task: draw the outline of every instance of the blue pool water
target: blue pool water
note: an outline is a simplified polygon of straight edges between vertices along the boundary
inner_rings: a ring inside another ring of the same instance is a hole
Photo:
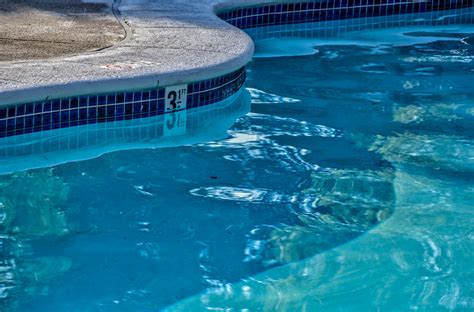
[[[448,29],[420,28],[420,32],[408,31],[415,39],[406,44],[374,41],[370,44],[358,41],[306,38],[303,43],[312,48],[304,55],[257,58],[248,66],[248,90],[215,107],[186,115],[187,130],[158,135],[154,126],[163,127],[164,117],[151,122],[82,128],[17,140],[29,149],[14,148],[18,141],[3,141],[1,152],[0,201],[1,230],[0,301],[1,311],[155,311],[166,308],[171,311],[194,311],[231,308],[252,311],[366,311],[373,310],[472,311],[474,307],[474,126],[474,36],[467,25]],[[279,44],[301,46],[302,40],[279,39]],[[386,30],[383,37],[401,33],[395,29]]]

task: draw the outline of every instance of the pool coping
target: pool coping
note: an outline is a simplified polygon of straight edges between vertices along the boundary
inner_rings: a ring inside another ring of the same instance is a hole
[[[220,10],[251,3],[259,4],[271,1],[244,1],[206,0],[196,3],[180,0],[172,2],[161,0],[151,3],[141,0],[107,0],[126,32],[126,38],[112,47],[100,51],[40,60],[33,60],[0,62],[0,107],[48,99],[89,94],[168,86],[205,80],[227,74],[244,66],[251,60],[254,50],[253,42],[243,31],[228,24],[217,17],[216,12]]]
[[[253,41],[244,31],[219,18],[217,14],[245,7],[282,3],[298,3],[302,0],[202,0],[198,2],[185,0],[155,0],[152,4],[145,0],[84,0],[83,1],[109,3],[126,33],[125,39],[112,47],[99,51],[42,60],[0,62],[0,107],[64,97],[162,87],[195,82],[222,76],[245,66],[252,58],[254,51]]]

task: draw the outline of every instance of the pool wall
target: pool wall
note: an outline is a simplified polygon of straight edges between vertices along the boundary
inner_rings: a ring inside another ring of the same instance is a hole
[[[275,3],[260,5],[256,5],[234,9],[225,9],[218,14],[219,17],[232,25],[241,29],[260,27],[272,25],[283,25],[312,22],[317,22],[384,16],[408,14],[432,12],[461,9],[473,6],[473,0],[435,0],[433,1],[423,0],[321,0],[319,1],[299,1],[283,3]]]
[[[104,93],[89,95],[76,96],[54,99],[47,99],[40,101],[3,107],[0,107],[0,138],[10,136],[82,125],[150,117],[181,110],[204,106],[219,102],[229,97],[239,91],[245,80],[245,67],[231,73],[214,78],[176,86],[150,88],[132,91]]]
[[[41,61],[0,62],[0,138],[89,124],[143,118],[216,103],[234,94],[243,86],[245,79],[245,66],[253,55],[253,41],[241,29],[248,31],[266,26],[279,26],[353,19],[391,17],[421,13],[455,11],[473,7],[473,0],[321,0],[317,1],[221,0],[204,0],[197,3],[182,0],[170,1],[160,0],[150,3],[144,0],[109,0],[115,9],[120,8],[120,21],[128,31],[126,39],[112,48],[97,52]]]
[[[0,147],[0,175],[40,168],[48,168],[61,164],[92,159],[107,153],[117,151],[181,146],[201,143],[223,139],[227,137],[227,132],[238,118],[250,112],[250,94],[246,89],[241,90],[224,100],[212,105],[199,106],[191,110],[183,110],[163,115],[157,115],[153,117],[119,120],[112,122],[90,124],[79,127],[66,127],[47,134],[42,132],[36,132],[3,138]]]

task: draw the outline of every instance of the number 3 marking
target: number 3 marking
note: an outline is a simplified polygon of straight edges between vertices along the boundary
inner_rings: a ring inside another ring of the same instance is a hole
[[[176,113],[172,113],[170,114],[171,120],[169,118],[166,122],[166,125],[168,129],[169,130],[173,129],[175,125],[176,121]]]
[[[175,91],[171,91],[168,95],[168,99],[170,100],[170,105],[173,107],[170,109],[175,110],[177,106],[176,104],[177,94]]]
[[[170,112],[179,109],[187,109],[187,85],[176,85],[172,86],[166,87],[165,94],[165,111]]]

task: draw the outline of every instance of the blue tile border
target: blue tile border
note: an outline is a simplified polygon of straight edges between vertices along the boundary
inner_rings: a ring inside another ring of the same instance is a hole
[[[320,1],[307,1],[288,3],[268,4],[264,5],[240,8],[222,12],[218,14],[219,17],[229,23],[241,29],[251,28],[274,25],[280,25],[324,21],[342,20],[356,18],[361,18],[402,14],[420,13],[467,8],[473,7],[473,0],[322,0]]]
[[[172,113],[146,118],[126,120],[108,123],[99,123],[78,127],[59,129],[53,135],[47,136],[42,132],[30,133],[25,135],[11,136],[0,140],[5,143],[0,145],[0,175],[17,170],[10,167],[18,168],[31,169],[36,168],[35,161],[48,166],[62,163],[71,158],[67,153],[80,149],[91,151],[99,151],[93,155],[101,155],[106,151],[121,150],[123,146],[160,146],[160,139],[186,133],[185,141],[192,142],[202,133],[206,133],[211,128],[223,129],[221,120],[237,118],[248,112],[250,108],[250,94],[238,92],[229,97],[212,105],[202,106],[192,110],[182,110]],[[59,158],[44,157],[40,155],[57,152],[66,152]],[[16,157],[29,157],[37,154],[38,158],[21,158],[19,164]],[[165,139],[163,146],[169,146]],[[82,155],[88,155],[92,155],[88,152]],[[71,157],[77,160],[76,156]]]
[[[165,114],[165,93],[166,87],[159,87],[140,90],[83,95],[18,104],[10,106],[4,106],[0,108],[0,138],[36,132],[96,123],[109,122],[150,117]],[[187,103],[186,109],[209,105],[224,100],[237,92],[244,84],[246,77],[245,67],[231,73],[210,79],[187,84],[187,93],[186,97]],[[176,109],[171,111],[180,111]]]

